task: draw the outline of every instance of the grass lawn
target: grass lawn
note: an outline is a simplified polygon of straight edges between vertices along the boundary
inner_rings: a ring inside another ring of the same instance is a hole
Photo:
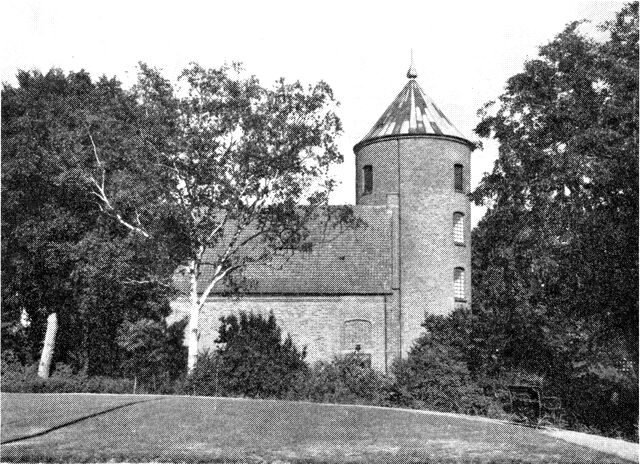
[[[44,461],[103,462],[110,461],[305,462],[472,462],[477,463],[500,462],[628,462],[619,458],[550,437],[532,429],[479,419],[388,409],[260,400],[242,400],[196,397],[169,397],[137,395],[3,394],[2,398],[1,461]]]

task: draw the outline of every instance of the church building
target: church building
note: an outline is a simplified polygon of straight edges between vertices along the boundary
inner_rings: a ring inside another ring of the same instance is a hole
[[[318,239],[311,251],[296,253],[281,267],[249,266],[244,275],[256,283],[239,299],[213,293],[201,311],[199,349],[204,350],[214,348],[221,316],[240,311],[266,314],[273,312],[284,333],[289,333],[298,348],[307,347],[307,359],[310,363],[356,352],[368,359],[376,370],[386,372],[395,358],[405,356],[423,331],[422,325],[426,314],[447,314],[459,306],[469,306],[471,301],[470,191],[470,155],[475,145],[462,135],[437,105],[419,86],[415,69],[412,65],[407,74],[408,82],[372,128],[354,148],[356,165],[356,204],[352,210],[367,227],[346,231],[333,240],[321,240],[322,230],[311,230],[311,240]],[[178,299],[174,304],[174,319],[188,313]]]

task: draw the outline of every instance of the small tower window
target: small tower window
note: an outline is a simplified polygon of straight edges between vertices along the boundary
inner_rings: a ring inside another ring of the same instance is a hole
[[[454,296],[456,300],[465,300],[465,271],[463,267],[458,267],[454,269]]]
[[[455,212],[453,215],[453,237],[455,245],[464,245],[464,214],[460,212]]]
[[[371,165],[365,165],[363,168],[363,193],[364,195],[372,193],[373,188],[373,171]]]
[[[455,191],[458,192],[463,192],[463,166],[460,164],[455,164],[454,167],[454,183]]]

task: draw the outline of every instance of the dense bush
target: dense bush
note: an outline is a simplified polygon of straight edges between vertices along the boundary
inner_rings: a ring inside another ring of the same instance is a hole
[[[65,365],[58,364],[53,374],[47,380],[37,376],[37,365],[24,366],[18,363],[10,363],[2,361],[1,392],[39,393],[134,393],[134,382],[128,379],[97,376],[88,376],[83,373],[73,373],[69,367]]]
[[[480,415],[495,414],[500,408],[490,397],[486,396],[483,390],[473,379],[467,367],[463,353],[454,347],[440,342],[431,334],[427,333],[419,338],[406,359],[398,360],[393,367],[395,378],[396,403],[404,406],[467,414]]]
[[[134,322],[126,322],[121,325],[117,339],[118,346],[125,352],[121,362],[123,374],[130,378],[135,378],[145,388],[155,390],[166,384],[184,375],[187,355],[183,342],[186,319],[168,326],[164,321],[160,322],[148,319],[140,319]]]
[[[318,402],[358,404],[367,404],[388,405],[387,398],[391,390],[391,380],[380,373],[365,365],[356,358],[347,357],[345,358],[335,358],[330,362],[317,362],[314,366],[298,376],[295,386],[290,393],[290,398]]]
[[[563,401],[563,408],[567,425],[572,428],[583,431],[630,439],[638,441],[638,431],[637,414],[639,406],[638,397],[638,379],[632,375],[621,375],[610,368],[606,370],[591,369],[587,372],[575,372],[564,382],[558,384],[556,388]]]
[[[630,362],[615,366],[615,357],[600,353],[600,360],[585,358],[577,349],[580,345],[560,345],[561,355],[548,356],[548,352],[538,354],[541,359],[524,359],[522,354],[501,349],[501,344],[491,344],[491,320],[458,309],[447,316],[427,316],[424,323],[426,334],[421,337],[407,359],[397,362],[395,369],[398,404],[411,405],[413,400],[419,401],[416,406],[500,417],[505,411],[511,414],[508,389],[509,385],[519,384],[539,387],[544,397],[556,397],[561,408],[554,410],[543,410],[543,422],[588,432],[637,440],[638,381]],[[535,350],[527,358],[537,356]],[[585,361],[576,362],[582,355]]]
[[[200,355],[193,372],[187,382],[186,387],[189,391],[205,394],[257,397],[285,397],[298,378],[307,368],[304,349],[301,351],[296,348],[289,335],[283,341],[282,332],[273,314],[266,317],[258,314],[242,312],[239,316],[233,315],[222,317],[217,341],[220,345],[214,353],[205,353]]]
[[[206,396],[228,396],[230,393],[221,386],[220,376],[221,370],[221,358],[217,353],[207,351],[199,354],[196,364],[190,375],[186,378],[182,387],[184,394]]]

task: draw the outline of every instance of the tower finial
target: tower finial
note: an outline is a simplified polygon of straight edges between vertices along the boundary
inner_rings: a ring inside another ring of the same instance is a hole
[[[407,73],[407,78],[411,79],[415,79],[417,76],[417,72],[414,66],[413,57],[413,50],[411,47],[411,58],[410,67]]]

